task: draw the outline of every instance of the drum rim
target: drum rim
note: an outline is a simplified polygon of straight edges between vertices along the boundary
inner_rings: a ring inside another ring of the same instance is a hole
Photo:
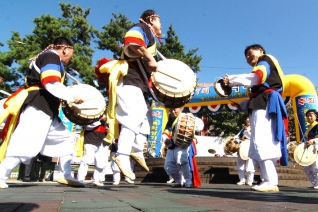
[[[223,79],[218,79],[214,84],[214,86],[213,86],[216,93],[221,97],[226,97],[230,96],[232,92],[232,88],[228,86],[225,88],[228,90],[223,89],[223,90],[228,92],[224,92],[229,94],[224,94],[226,95],[220,93],[217,89],[217,86],[215,85],[220,84],[220,87],[223,88],[225,87],[222,87],[222,83],[219,81],[223,81]]]
[[[248,152],[250,144],[250,140],[248,138],[247,140],[241,141],[239,148],[239,155],[243,160],[247,160],[249,159],[248,154]],[[247,149],[247,155],[243,154]],[[243,147],[242,145],[243,143]]]
[[[310,159],[310,161],[306,162],[300,160],[301,158],[297,157],[300,155],[301,156],[304,152],[305,143],[304,142],[300,144],[295,148],[294,155],[294,159],[299,165],[304,166],[308,166],[312,165],[317,159],[317,151],[316,149],[316,153],[311,154],[308,156],[312,157]],[[308,148],[310,148],[314,149],[316,148],[312,145],[308,146]],[[312,151],[307,151],[310,152]]]

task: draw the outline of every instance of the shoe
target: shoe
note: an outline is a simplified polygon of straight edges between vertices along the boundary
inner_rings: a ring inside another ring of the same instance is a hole
[[[256,190],[259,186],[260,185],[255,185],[253,186],[249,189],[256,191]]]
[[[124,180],[130,184],[134,184],[134,181],[133,181],[128,178],[127,178]]]
[[[130,153],[130,157],[138,164],[146,171],[149,172],[149,169],[146,164],[144,159],[139,156],[135,153]]]
[[[105,184],[98,182],[93,182],[92,185],[92,186],[96,187],[94,186],[99,187],[105,186],[103,185]]]
[[[317,189],[318,189],[318,186],[316,186],[312,188]]]
[[[193,184],[191,183],[189,184],[185,184],[185,187],[188,188],[194,188]]]
[[[113,185],[119,185],[121,183],[119,181],[115,181],[114,183],[113,181]]]
[[[245,183],[245,180],[241,180],[236,184],[239,185],[245,185],[246,181]]]
[[[75,187],[85,187],[85,184],[83,182],[79,181],[78,181],[75,179],[66,179],[63,177],[60,178],[56,181],[61,184],[67,185]]]
[[[184,185],[180,184],[174,184],[170,187],[173,188],[180,188]]]
[[[115,154],[112,158],[112,159],[117,165],[121,172],[128,178],[132,180],[135,180],[135,174],[133,172],[122,167],[121,163],[116,156]]]
[[[251,186],[254,184],[251,182],[247,182],[246,185]]]
[[[314,186],[307,186],[307,188],[314,188]]]
[[[257,186],[259,187],[255,188],[255,191],[266,192],[279,192],[279,190],[277,186],[267,185],[263,184],[265,185]]]
[[[8,186],[5,182],[1,182],[0,184],[0,188],[3,189],[7,189],[8,187]]]
[[[174,179],[170,179],[170,180],[166,182],[169,184],[170,184],[174,182]]]

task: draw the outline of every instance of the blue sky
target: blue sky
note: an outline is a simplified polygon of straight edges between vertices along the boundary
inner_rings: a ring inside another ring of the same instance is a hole
[[[91,8],[91,12],[88,18],[89,22],[100,31],[102,26],[108,23],[113,13],[126,15],[131,22],[136,22],[143,11],[147,9],[155,9],[161,18],[164,35],[171,23],[181,42],[187,50],[199,47],[198,54],[203,57],[200,64],[202,71],[197,74],[200,83],[210,83],[227,74],[249,73],[251,69],[246,63],[243,52],[247,45],[258,43],[264,46],[268,54],[272,54],[278,59],[285,74],[296,74],[304,76],[311,80],[316,87],[318,86],[318,32],[317,28],[318,12],[318,1],[312,0],[271,0],[263,1],[241,0],[182,0],[169,1],[119,0],[113,1],[105,0],[67,0],[73,5],[80,5],[83,9]],[[59,17],[61,13],[58,3],[64,1],[46,0],[0,0],[0,30],[0,42],[4,43],[12,37],[10,31],[19,31],[22,38],[36,27],[32,21],[35,17],[39,17],[43,14],[48,14]],[[103,57],[111,57],[111,52],[96,50],[93,58],[94,62]],[[0,47],[0,51],[7,51],[7,44],[4,47]]]

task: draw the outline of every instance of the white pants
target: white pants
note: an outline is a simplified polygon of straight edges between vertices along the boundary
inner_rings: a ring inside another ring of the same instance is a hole
[[[98,147],[94,145],[90,144],[84,144],[84,155],[81,161],[78,171],[77,179],[80,181],[84,181],[87,174],[89,164],[95,164],[93,176],[93,182],[99,183],[105,180],[104,172],[103,171],[104,169],[107,165],[108,158],[107,157],[108,146],[105,146],[102,144]]]
[[[112,160],[111,165],[111,166],[113,173],[113,182],[120,182],[121,178],[121,175],[120,170],[116,163]],[[133,171],[134,167],[134,165],[133,161],[130,160],[131,167],[131,171]],[[116,152],[112,152],[111,155],[112,156],[116,155]],[[125,179],[130,179],[126,177],[125,177]]]
[[[116,155],[118,159],[121,163],[123,167],[128,170],[130,169],[130,153],[133,152],[139,156],[144,159],[143,153],[144,145],[147,141],[147,136],[150,132],[150,127],[152,123],[152,119],[150,105],[146,103],[142,92],[140,88],[134,86],[126,85],[122,85],[122,83],[118,83],[120,84],[116,87],[117,91],[117,96],[116,117],[120,124],[122,125],[118,141],[118,150]]]
[[[237,158],[237,162],[236,169],[238,170],[238,174],[240,181],[245,181],[245,170],[248,173],[247,178],[248,183],[253,183],[254,179],[254,175],[255,171],[254,166],[252,159],[244,160],[239,156]]]
[[[265,160],[269,159],[280,158],[281,156],[280,142],[276,141],[275,142],[276,121],[276,117],[270,117],[267,110],[253,110],[251,115],[249,117],[250,122],[251,132],[250,146],[248,156],[252,159],[259,162]]]
[[[265,184],[269,185],[274,186],[278,185],[278,175],[275,166],[277,165],[277,161],[280,159],[278,158],[274,159],[270,159],[258,162],[257,161],[253,161],[255,167],[259,167],[261,182],[262,180],[261,184]]]
[[[318,187],[318,158],[313,164],[309,166],[305,166],[304,168],[304,172],[305,172],[309,180],[312,184],[312,185],[316,187],[317,185]]]
[[[21,162],[29,165],[31,158],[35,157],[39,152],[43,155],[54,157],[60,157],[60,172],[62,172],[65,178],[71,179],[71,164],[70,166],[75,140],[75,136],[65,128],[62,122],[59,122],[58,118],[52,119],[42,111],[32,106],[27,106],[20,116],[19,123],[13,133],[8,147],[6,156],[0,165],[0,182],[3,182],[7,180],[12,170]]]
[[[276,120],[276,116],[269,116],[267,109],[263,110],[253,110],[251,115],[249,117],[250,121],[251,133],[250,146],[248,156],[254,161],[254,166],[259,167],[262,183],[265,183],[269,185],[278,185],[278,177],[276,169],[277,161],[281,156],[280,142],[275,140]]]
[[[164,167],[168,175],[172,175],[171,176],[177,184],[181,184],[182,183],[182,179],[183,177],[187,185],[188,184],[192,184],[192,174],[191,172],[188,158],[189,154],[189,148],[190,147],[186,148],[175,147],[174,149],[168,149],[167,154],[165,159],[165,163]]]

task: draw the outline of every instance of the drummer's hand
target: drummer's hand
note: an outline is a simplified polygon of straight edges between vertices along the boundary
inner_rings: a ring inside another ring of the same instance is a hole
[[[171,143],[170,139],[166,139],[164,142],[165,145],[168,146],[169,146],[170,142]]]
[[[229,78],[227,74],[223,79],[223,81],[225,86],[229,86]]]
[[[158,66],[156,60],[153,58],[148,61],[147,62],[147,66],[149,71],[153,72],[157,72],[157,71]]]
[[[311,145],[315,142],[314,141],[313,139],[306,141],[306,145],[310,146]]]
[[[74,99],[74,103],[76,104],[80,104],[84,102],[85,101],[81,98],[77,96],[75,96]]]

